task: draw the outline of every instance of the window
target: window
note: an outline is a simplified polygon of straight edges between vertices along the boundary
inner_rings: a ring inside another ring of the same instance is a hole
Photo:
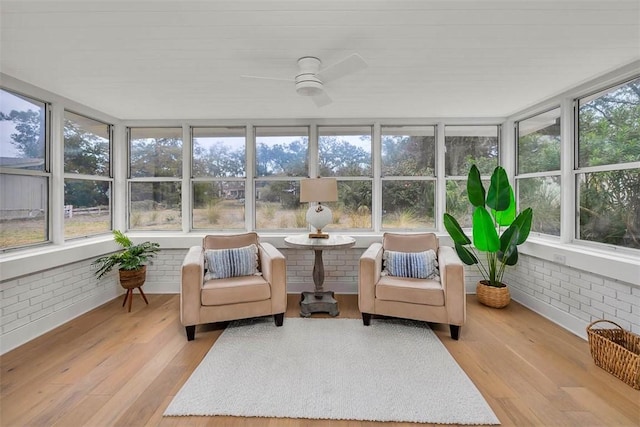
[[[129,185],[129,229],[157,230],[181,230],[181,187],[182,165],[182,128],[129,128],[129,152],[130,156]]]
[[[436,180],[435,175],[435,130],[433,126],[413,126],[391,127],[383,126],[381,130],[382,137],[381,156],[382,178],[382,229],[400,229],[435,228],[434,214]]]
[[[516,182],[519,211],[529,206],[533,208],[534,212],[532,227],[532,231],[558,236],[560,235],[561,180],[560,173],[560,155],[561,141],[560,128],[561,120],[559,107],[552,110],[521,121],[517,123],[517,169]]]
[[[640,248],[640,77],[631,81],[578,100],[578,121],[577,142],[578,147],[577,184],[577,202],[579,213],[579,221],[577,225],[577,237],[583,240],[603,243],[632,248]]]
[[[43,102],[0,89],[0,250],[46,242],[50,239],[48,230],[49,218],[49,189],[51,180],[47,156],[48,140],[47,105]]]
[[[473,164],[477,166],[483,178],[483,184],[488,188],[490,176],[498,163],[498,151],[500,126],[489,125],[481,126],[445,126],[445,164],[446,186],[446,211],[458,219],[462,227],[471,227],[472,207],[468,201],[466,189],[466,182],[469,170]]]
[[[111,126],[106,124],[65,110],[64,117],[64,221],[65,238],[70,238],[86,236],[107,232],[111,229],[111,200],[112,178],[110,163]]]
[[[246,127],[209,127],[209,128],[192,128],[193,159],[192,168],[192,195],[193,199],[192,218],[192,229],[245,229],[245,209],[246,149]]]
[[[318,130],[318,151],[319,158],[318,165],[319,175],[323,177],[336,177],[338,182],[338,202],[328,204],[332,210],[334,218],[334,223],[327,226],[327,229],[372,229],[372,223],[371,211],[372,207],[372,126],[346,126],[336,127],[320,126]]]
[[[303,229],[307,227],[306,216],[306,207],[299,203],[299,185],[300,179],[308,176],[309,127],[255,127],[256,151],[255,176],[255,228],[261,230]]]

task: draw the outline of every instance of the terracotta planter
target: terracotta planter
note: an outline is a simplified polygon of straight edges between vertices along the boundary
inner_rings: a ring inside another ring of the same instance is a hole
[[[119,274],[120,282],[121,286],[126,289],[132,289],[141,287],[144,283],[146,279],[146,265],[136,270],[119,270]]]
[[[477,283],[476,292],[477,298],[480,303],[487,306],[495,308],[502,308],[507,306],[510,301],[510,293],[508,287],[506,286],[498,288],[499,287],[489,286],[487,281],[480,281]]]

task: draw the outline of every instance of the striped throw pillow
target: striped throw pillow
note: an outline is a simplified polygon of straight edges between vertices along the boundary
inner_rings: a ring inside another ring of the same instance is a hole
[[[254,244],[245,247],[226,249],[211,249],[205,250],[204,256],[207,270],[204,279],[206,280],[253,275],[259,274],[257,270],[258,262],[258,250],[256,245]]]
[[[434,249],[421,252],[408,252],[384,251],[383,258],[385,270],[382,272],[392,276],[423,279],[432,278],[438,275],[436,255]]]

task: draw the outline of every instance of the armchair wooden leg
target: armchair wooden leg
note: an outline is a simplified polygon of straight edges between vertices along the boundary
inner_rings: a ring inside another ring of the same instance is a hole
[[[363,323],[365,326],[369,326],[371,322],[371,319],[372,315],[368,313],[362,313],[362,317]]]
[[[195,336],[195,333],[196,325],[190,325],[192,326],[187,326],[185,327],[187,336],[187,340],[190,341],[194,340]]]
[[[284,313],[280,313],[278,314],[274,314],[274,318],[275,324],[278,328],[279,327],[283,325]]]
[[[450,325],[450,329],[451,337],[453,340],[457,340],[459,339],[460,327],[461,326],[455,325]]]

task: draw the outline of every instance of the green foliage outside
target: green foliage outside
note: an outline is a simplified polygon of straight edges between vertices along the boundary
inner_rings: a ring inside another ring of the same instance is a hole
[[[579,238],[621,246],[640,248],[640,168],[624,168],[625,164],[640,161],[640,78],[579,105],[578,168],[599,167],[604,169],[577,174],[578,184]],[[338,207],[345,219],[372,206],[371,152],[340,137],[323,136],[319,148],[319,171],[321,176],[359,177],[364,179],[340,180]],[[296,140],[269,145],[259,143],[256,148],[256,176],[270,178],[258,182],[257,203],[273,203],[294,214],[300,207],[295,181],[272,179],[308,176],[308,138],[302,137]],[[180,228],[181,196],[179,182],[137,182],[132,185],[132,202],[131,223],[143,227]],[[398,176],[433,176],[436,155],[433,137],[384,136],[382,142],[382,178]],[[383,225],[391,227],[412,223],[411,218],[429,218],[433,216],[434,198],[428,185],[416,185],[415,181],[384,179]],[[182,176],[182,140],[174,138],[136,139],[131,146],[131,177],[157,177],[178,178]],[[67,121],[65,125],[65,172],[108,177],[109,156],[107,141]],[[497,164],[497,138],[484,136],[445,136],[445,172],[447,176],[462,177],[474,163],[483,175],[488,175]],[[533,230],[545,233],[560,235],[560,187],[566,185],[553,178],[524,178],[518,180],[519,203],[536,208]],[[558,122],[547,129],[519,138],[519,173],[560,170]],[[39,159],[44,158],[44,122],[41,110],[14,111],[0,113],[0,120],[11,121],[16,129],[9,142],[22,158]],[[195,177],[241,178],[246,175],[245,152],[218,145],[207,149],[195,146],[194,150],[193,173]],[[65,179],[65,203],[80,207],[108,206],[111,190],[108,183],[95,179]],[[446,179],[447,211],[460,217],[467,211],[465,180]],[[194,186],[194,208],[206,210],[216,197],[205,185]],[[210,222],[216,222],[214,213],[210,213]],[[235,201],[244,199],[236,192]]]
[[[640,168],[592,172],[579,174],[579,235],[581,239],[640,249]],[[636,162],[640,161],[640,79],[637,79],[580,106],[579,115],[579,166],[584,167]]]

